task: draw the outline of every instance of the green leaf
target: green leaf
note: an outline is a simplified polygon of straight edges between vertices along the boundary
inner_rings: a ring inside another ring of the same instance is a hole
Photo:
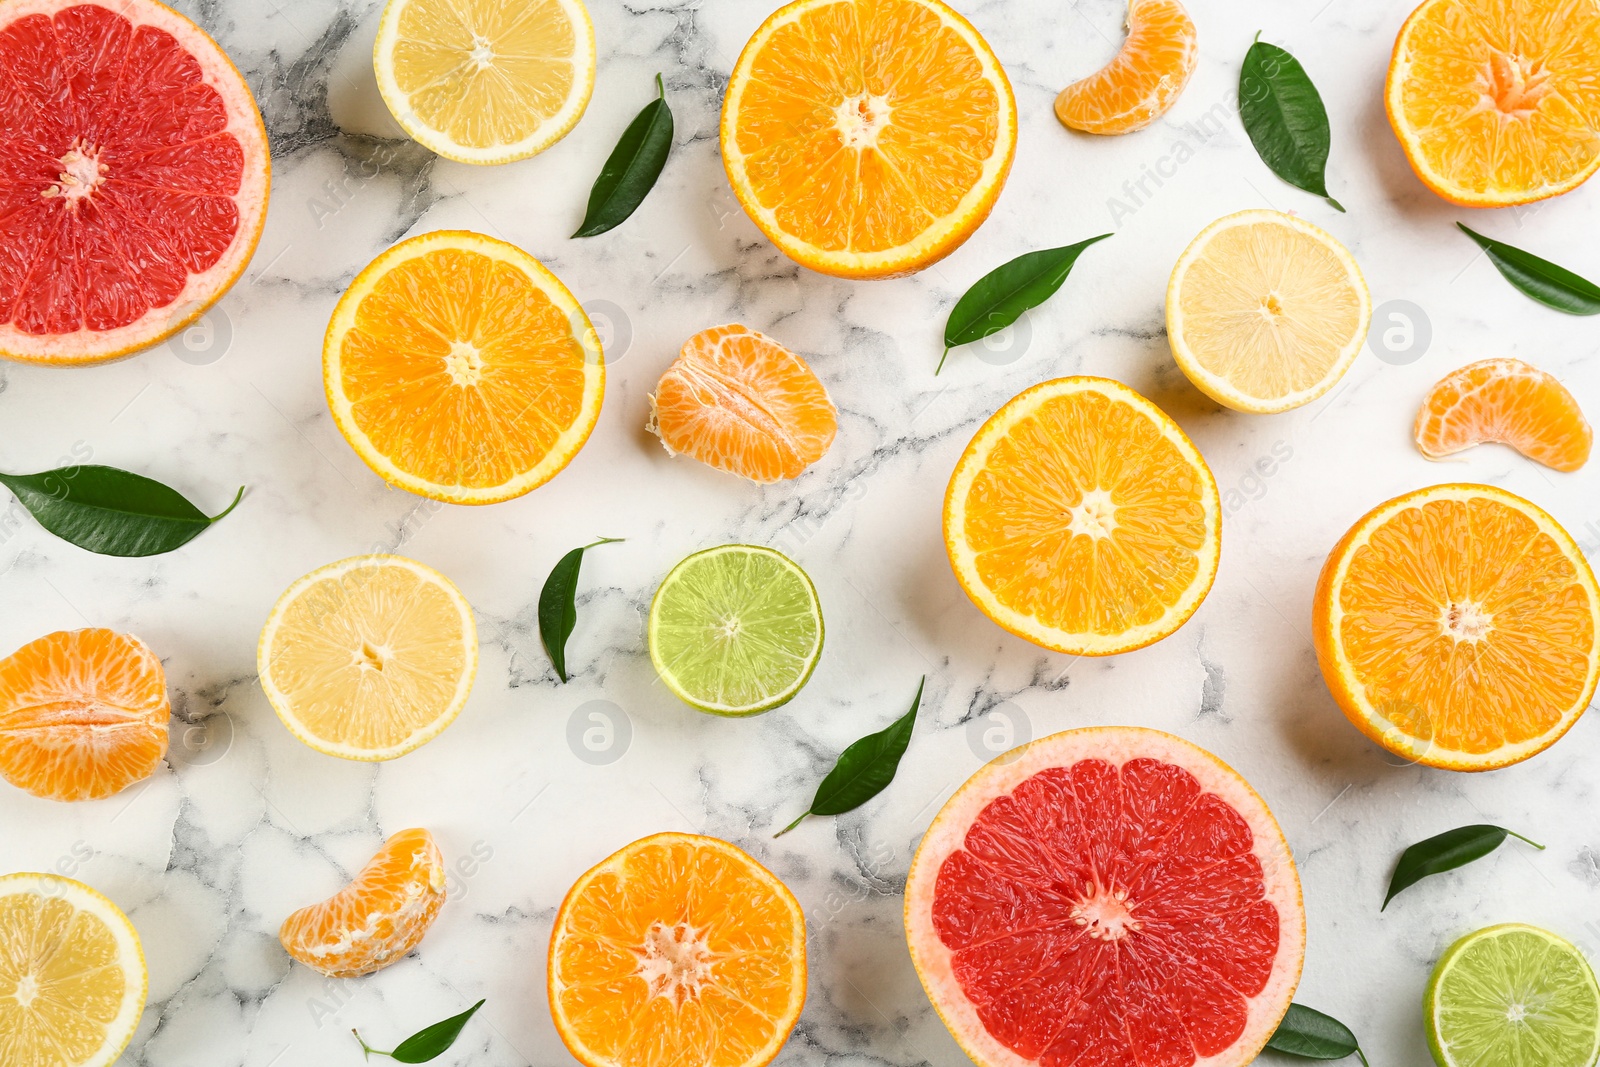
[[[428,1062],[437,1057],[450,1048],[457,1039],[467,1023],[486,1001],[481,999],[465,1012],[427,1027],[408,1038],[390,1052],[369,1048],[356,1030],[352,1031],[361,1045],[365,1056],[377,1055],[389,1057],[399,1062],[413,1064]]]
[[[538,618],[542,642],[562,682],[568,682],[565,655],[566,643],[576,625],[576,599],[577,583],[584,553],[590,548],[623,540],[615,538],[601,538],[589,544],[572,550],[563,556],[552,570],[541,590],[538,607]]]
[[[1600,314],[1600,286],[1558,265],[1515,247],[1484,236],[1458,222],[1457,226],[1482,248],[1499,271],[1512,285],[1534,300],[1568,314],[1585,316]]]
[[[47,531],[88,551],[110,556],[141,557],[170,552],[182,546],[232,511],[244,494],[242,486],[227,509],[211,518],[173,489],[150,478],[108,466],[86,465],[60,468],[31,475],[0,474],[0,480]]]
[[[1397,865],[1381,910],[1400,892],[1426,877],[1456,869],[1492,853],[1509,836],[1514,836],[1540,850],[1545,847],[1519,834],[1494,825],[1476,824],[1450,830],[1412,845],[1403,852]]]
[[[939,373],[951,348],[982,339],[1014,323],[1022,313],[1042,303],[1059,290],[1084,249],[1113,235],[1107,233],[1067,246],[1037,251],[1020,256],[987,273],[961,297],[949,315],[944,334],[945,349],[935,373]]]
[[[809,815],[826,816],[841,814],[859,807],[883,791],[892,781],[910,741],[926,680],[924,676],[908,711],[884,730],[863,737],[846,748],[838,758],[834,767],[819,785],[809,809],[774,836],[781,836],[793,829]]]
[[[1241,121],[1260,158],[1278,177],[1298,188],[1323,197],[1340,212],[1346,210],[1327,192],[1325,172],[1332,139],[1326,110],[1319,93],[1300,63],[1287,50],[1258,40],[1249,48],[1241,68],[1239,94]]]
[[[656,77],[659,95],[642,110],[629,125],[603,167],[592,188],[584,220],[572,237],[589,237],[608,231],[626,220],[637,208],[656,183],[671,149],[674,128],[673,117],[665,98],[663,77],[658,73]]]
[[[1303,1058],[1323,1060],[1338,1060],[1355,1054],[1364,1065],[1367,1061],[1355,1036],[1345,1025],[1325,1014],[1294,1002],[1267,1043],[1268,1048]]]

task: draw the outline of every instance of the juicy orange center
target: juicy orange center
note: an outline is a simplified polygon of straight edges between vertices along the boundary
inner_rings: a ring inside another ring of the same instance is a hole
[[[1491,52],[1484,74],[1484,91],[1492,105],[1506,115],[1527,118],[1537,108],[1540,100],[1553,89],[1552,81],[1547,71],[1537,62],[1496,50]]]

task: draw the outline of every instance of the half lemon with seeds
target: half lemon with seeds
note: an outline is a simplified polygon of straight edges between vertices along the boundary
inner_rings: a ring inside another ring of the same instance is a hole
[[[499,164],[535,155],[563,137],[577,124],[592,94],[596,63],[594,30],[582,0],[389,0],[382,16],[374,52],[374,67],[380,93],[392,114],[411,137],[440,156],[469,164]]]
[[[75,880],[44,873],[21,873],[0,877],[0,1061],[11,1067],[108,1067],[116,1061],[131,1039],[145,1004],[148,983],[146,965],[138,934],[126,915],[104,895]]]
[[[432,568],[403,557],[379,554],[351,558],[323,567],[297,580],[282,596],[266,622],[258,648],[258,671],[263,689],[282,722],[299,740],[320,752],[352,760],[381,761],[405,755],[438,735],[455,719],[467,701],[478,663],[478,643],[471,607],[453,583]]]

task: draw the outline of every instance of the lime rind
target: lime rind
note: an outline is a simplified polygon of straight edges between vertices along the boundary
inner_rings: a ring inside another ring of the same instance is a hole
[[[1466,935],[1447,949],[1433,971],[1424,998],[1424,1012],[1430,1050],[1438,1067],[1592,1067],[1600,1056],[1600,989],[1590,965],[1577,947],[1550,932],[1522,924],[1504,924]]]
[[[664,579],[653,600],[647,627],[651,659],[662,681],[681,700],[700,711],[727,716],[747,716],[770,710],[790,701],[808,681],[820,656],[824,637],[823,617],[814,585],[802,569],[782,553],[759,546],[729,545],[700,551],[682,560]]]

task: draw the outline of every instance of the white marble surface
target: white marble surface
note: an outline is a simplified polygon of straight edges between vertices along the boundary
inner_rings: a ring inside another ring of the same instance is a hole
[[[367,0],[182,0],[240,64],[265,109],[276,170],[268,226],[249,274],[208,318],[213,332],[111,366],[72,372],[0,366],[0,470],[30,470],[91,459],[159,476],[211,508],[250,486],[237,513],[179,553],[138,562],[95,557],[58,542],[0,504],[0,651],[55,629],[101,624],[139,633],[165,660],[177,717],[171,766],[111,801],[65,807],[0,787],[0,868],[61,870],[98,886],[128,910],[142,933],[151,971],[150,1004],[124,1063],[176,1067],[356,1065],[352,1025],[380,1046],[486,996],[488,1003],[447,1064],[568,1064],[544,1006],[544,953],[556,903],[577,873],[626,842],[664,828],[715,833],[746,847],[795,888],[812,926],[810,1000],[781,1064],[964,1064],[923,996],[901,938],[901,888],[915,842],[944,798],[981,763],[983,732],[1013,720],[1016,740],[1074,726],[1123,722],[1170,729],[1218,753],[1255,783],[1279,816],[1301,865],[1311,929],[1300,998],[1356,1026],[1375,1065],[1426,1063],[1419,1002],[1432,959],[1460,932],[1522,919],[1600,947],[1599,721],[1593,716],[1528,764],[1478,777],[1400,765],[1349,728],[1323,687],[1309,641],[1309,599],[1323,555],[1358,514],[1393,494],[1442,480],[1486,480],[1545,505],[1589,547],[1600,547],[1599,467],[1556,475],[1493,446],[1430,465],[1408,443],[1420,394],[1444,372],[1486,355],[1519,355],[1555,373],[1600,414],[1594,323],[1549,312],[1514,293],[1451,224],[1459,218],[1595,276],[1600,186],[1525,210],[1466,213],[1429,194],[1410,173],[1383,117],[1380,83],[1406,3],[1399,0],[1194,1],[1202,64],[1181,102],[1157,127],[1119,139],[1068,135],[1050,114],[1054,91],[1109,58],[1120,32],[1120,0],[971,0],[961,5],[1006,62],[1022,113],[1017,165],[990,221],[948,260],[909,280],[853,284],[805,272],[771,249],[731,199],[716,151],[716,116],[726,72],[771,0],[591,0],[602,58],[594,100],[574,133],[538,158],[490,170],[444,162],[399,137],[377,98],[369,64],[378,4]],[[1222,571],[1208,600],[1186,628],[1150,649],[1106,660],[1068,660],[1005,635],[971,607],[949,572],[938,530],[942,490],[958,452],[984,416],[1032,382],[1076,371],[1119,377],[1159,401],[1196,438],[1227,495]],[[566,473],[524,499],[483,509],[443,507],[383,487],[339,437],[321,396],[319,339],[339,291],[373,255],[403,235],[440,227],[472,227],[516,242],[546,261],[596,314],[611,346],[608,392],[597,433]],[[317,755],[283,730],[255,682],[255,638],[276,595],[305,570],[381,544],[446,571],[476,606],[484,648],[476,691],[458,723],[419,753],[377,768]],[[1376,301],[1411,300],[1431,321],[1431,348],[1406,366],[1363,354],[1336,393],[1296,412],[1266,418],[1221,411],[1186,384],[1167,351],[1161,307],[1170,266],[1190,237],[1219,214],[1262,204],[1300,212],[1343,238],[1363,265]],[[642,613],[661,574],[690,550],[738,539],[789,550],[817,580],[829,641],[815,678],[793,704],[751,721],[718,721],[681,706],[657,683],[642,644]],[[663,452],[644,431],[648,390],[689,332],[728,320],[768,331],[808,357],[841,408],[841,433],[829,456],[795,483],[761,489]],[[365,981],[327,982],[282,954],[274,933],[287,912],[337,889],[390,832],[428,825],[458,869],[451,899],[418,954]],[[1330,186],[1349,214],[1279,183],[1256,158],[1231,111],[1238,64],[1256,30],[1298,54],[1322,89],[1334,124]],[[986,355],[961,349],[934,378],[943,314],[968,283],[1013,254],[1110,230],[1056,297]],[[663,71],[679,131],[663,180],[633,220],[601,238],[571,241],[593,174]],[[922,673],[930,676],[926,712],[896,783],[863,810],[774,839],[841,746],[901,712]],[[1381,894],[1399,847],[1445,827],[1499,821],[1547,842],[1546,853],[1509,847],[1467,871],[1414,889],[1380,916]],[[628,538],[588,557],[570,685],[556,684],[534,625],[538,586],[562,551],[602,534]],[[604,700],[630,736],[621,758],[597,766],[574,755],[568,725]]]

